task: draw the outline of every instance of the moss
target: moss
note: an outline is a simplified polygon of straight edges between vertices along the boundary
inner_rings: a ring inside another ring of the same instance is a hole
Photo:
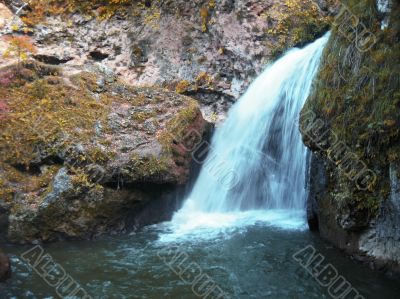
[[[153,156],[145,157],[141,157],[135,154],[131,156],[131,164],[133,168],[134,173],[141,178],[151,176],[163,174],[169,170],[170,162],[168,158],[164,157],[157,157]]]
[[[77,74],[70,77],[71,82],[76,86],[82,89],[83,90],[88,90],[93,92],[97,91],[98,87],[97,81],[98,81],[97,75],[93,73],[87,72],[82,72]]]
[[[14,194],[16,190],[13,188],[11,186],[8,180],[6,180],[6,178],[1,175],[0,176],[0,199],[5,201],[6,202],[11,202],[13,198]]]
[[[214,89],[214,81],[212,76],[206,72],[200,72],[195,79],[191,82],[184,80],[178,82],[175,84],[170,84],[173,86],[175,85],[175,92],[179,93],[180,94],[188,94],[192,92],[197,91],[201,88],[208,89]]]
[[[208,28],[209,9],[208,7],[207,7],[203,7],[200,9],[200,13],[202,24],[202,32],[207,32]]]
[[[48,82],[47,82],[43,80],[35,80],[31,86],[30,91],[31,94],[33,98],[40,99],[46,98],[45,97],[49,91],[48,88]]]
[[[204,86],[211,87],[213,83],[213,81],[212,76],[205,72],[201,72],[197,77],[196,80],[196,84],[199,86]]]
[[[289,49],[296,46],[301,46],[314,40],[323,33],[328,30],[331,18],[327,16],[322,16],[314,1],[310,0],[286,0],[284,4],[277,13],[277,15],[273,18],[268,15],[264,16],[275,24],[269,28],[266,33],[274,39],[267,45],[271,50],[271,56],[275,58]]]
[[[157,138],[159,142],[162,146],[164,151],[167,152],[171,152],[173,144],[174,139],[172,134],[167,130],[163,130],[162,132],[158,134]]]
[[[133,104],[131,105],[138,106],[143,106],[147,104],[149,104],[149,99],[144,96],[145,95],[140,94],[130,101]]]
[[[177,115],[171,120],[168,122],[167,127],[170,131],[180,131],[181,127],[179,126],[186,126],[189,124],[193,123],[199,112],[199,106],[197,102],[197,101],[190,99],[187,106],[179,111]]]
[[[49,188],[54,177],[61,167],[60,165],[52,165],[45,168],[38,174],[33,175],[19,170],[11,166],[4,163],[0,163],[0,169],[2,169],[2,173],[0,176],[0,198],[8,202],[12,202],[14,197],[17,192],[26,194],[30,194],[31,197],[41,196],[45,192],[47,188]]]
[[[196,118],[200,112],[199,105],[197,101],[190,99],[189,98],[187,106],[179,111],[176,116],[172,119],[166,124],[166,128],[158,135],[158,139],[160,143],[165,151],[170,152],[173,148],[174,144],[179,143],[186,133],[190,125],[192,125]]]
[[[152,5],[150,8],[145,5],[141,3],[139,6],[141,5],[142,9],[143,7],[142,14],[144,11],[144,24],[153,28],[154,29],[158,29],[159,27],[159,23],[161,16],[161,9],[155,5]]]
[[[93,188],[97,185],[92,182],[89,176],[83,169],[79,168],[72,168],[74,169],[70,169],[71,177],[71,182],[73,186],[74,192],[77,194],[81,194],[88,191]]]
[[[311,110],[315,112],[318,118],[325,120],[326,126],[342,141],[372,170],[377,174],[378,180],[374,186],[367,191],[361,193],[352,182],[346,181],[352,193],[346,202],[361,213],[372,216],[376,215],[380,202],[389,196],[390,188],[388,171],[390,162],[399,162],[400,128],[399,108],[400,70],[399,60],[400,54],[399,34],[400,30],[400,22],[397,16],[400,9],[400,4],[394,4],[389,28],[385,30],[380,29],[379,19],[375,7],[375,1],[363,0],[365,1],[346,0],[345,4],[349,6],[352,12],[358,16],[360,20],[376,37],[378,42],[368,51],[363,52],[358,49],[353,41],[348,39],[335,27],[324,53],[320,70],[314,87],[314,91],[308,100],[303,111]]]
[[[150,119],[156,116],[157,114],[157,112],[155,111],[144,111],[140,112],[137,112],[133,114],[132,119],[138,123],[144,123],[145,121]]]
[[[87,156],[89,156],[91,160],[90,162],[96,163],[102,165],[103,165],[112,159],[115,155],[115,153],[113,152],[109,152],[105,151],[98,147],[91,147],[87,152]]]
[[[91,91],[97,88],[97,76],[89,73],[84,73],[73,76],[67,86],[64,79],[57,76],[59,71],[31,62],[24,64],[23,74],[26,70],[31,72],[29,79],[19,80],[5,85],[0,91],[1,98],[6,98],[8,111],[4,116],[6,121],[0,121],[0,171],[1,175],[0,186],[0,198],[12,204],[12,210],[17,211],[32,208],[36,208],[41,201],[52,189],[52,182],[63,162],[59,161],[60,157],[66,158],[74,163],[76,167],[68,167],[78,192],[93,187],[85,171],[85,165],[92,163],[104,164],[112,157],[113,153],[105,152],[99,147],[86,147],[86,151],[82,153],[74,150],[77,144],[84,145],[91,144],[96,137],[96,125],[100,123],[107,124],[107,117],[110,111],[112,96],[108,94],[97,99],[93,97]],[[21,193],[24,205],[20,205],[14,197]],[[99,144],[105,143],[99,140]],[[52,165],[56,162],[61,164]]]
[[[191,85],[189,81],[185,80],[183,80],[177,83],[176,87],[175,91],[180,94],[182,94],[186,93],[189,89]]]
[[[25,24],[32,26],[37,24],[43,22],[48,14],[66,16],[72,13],[78,12],[85,16],[89,20],[94,17],[96,17],[101,20],[107,19],[118,13],[123,14],[127,6],[131,5],[131,1],[127,0],[93,0],[89,1],[71,0],[62,1],[60,0],[38,0],[31,2],[29,6],[30,14],[21,17]],[[136,5],[140,5],[144,1],[140,1]]]

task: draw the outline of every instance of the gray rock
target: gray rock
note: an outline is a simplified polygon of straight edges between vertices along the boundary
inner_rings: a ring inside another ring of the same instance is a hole
[[[360,240],[359,247],[362,252],[369,256],[379,260],[388,262],[394,265],[400,270],[400,183],[398,177],[400,171],[400,167],[393,164],[390,164],[391,195],[389,199],[382,204],[378,218],[369,229],[360,236]]]
[[[68,175],[68,171],[66,167],[62,168],[61,168],[55,177],[52,186],[53,184],[52,192],[47,195],[43,200],[39,207],[41,209],[45,209],[47,208],[56,201],[61,198],[61,196],[63,193],[68,191],[72,189],[73,187],[70,176]]]

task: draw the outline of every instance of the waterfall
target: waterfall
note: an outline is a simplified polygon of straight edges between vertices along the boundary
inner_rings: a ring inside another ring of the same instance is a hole
[[[384,17],[381,22],[381,30],[382,30],[386,29],[389,25],[392,2],[391,0],[377,0],[377,8],[380,13],[384,15]]]
[[[293,49],[267,68],[253,83],[246,92],[231,109],[226,120],[217,130],[212,140],[208,157],[204,164],[193,190],[186,200],[182,209],[175,214],[173,221],[176,227],[190,226],[199,221],[203,224],[219,226],[232,221],[232,215],[245,215],[250,211],[256,211],[257,215],[264,214],[276,210],[285,210],[285,214],[290,216],[290,211],[304,211],[306,195],[305,183],[307,150],[303,144],[298,126],[298,116],[310,92],[313,80],[317,72],[324,47],[329,37],[328,34],[302,49]]]

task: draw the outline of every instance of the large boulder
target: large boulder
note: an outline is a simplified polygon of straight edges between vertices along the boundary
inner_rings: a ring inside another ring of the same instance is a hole
[[[8,238],[13,242],[51,241],[63,238],[90,238],[103,233],[126,231],[142,225],[167,220],[177,207],[175,195],[187,185],[192,159],[191,153],[209,128],[200,111],[198,103],[192,99],[158,87],[133,88],[116,79],[112,71],[97,62],[84,70],[79,69],[69,70],[30,61],[21,66],[13,66],[0,70],[3,74],[18,73],[15,79],[9,79],[0,92],[6,108],[2,114],[0,145],[0,199],[6,203],[8,219]]]

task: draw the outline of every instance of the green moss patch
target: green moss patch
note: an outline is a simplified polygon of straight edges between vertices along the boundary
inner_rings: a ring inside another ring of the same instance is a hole
[[[398,16],[400,9],[400,5],[394,2],[389,27],[382,31],[380,27],[379,16],[375,6],[375,1],[357,1],[349,0],[344,2],[366,27],[370,31],[376,36],[377,41],[369,51],[361,51],[335,27],[324,53],[322,64],[314,89],[304,108],[303,113],[309,110],[314,111],[318,118],[324,120],[326,128],[337,135],[339,140],[343,141],[367,166],[377,174],[378,180],[370,190],[360,192],[352,182],[346,181],[351,194],[347,198],[347,203],[356,210],[372,217],[377,214],[381,201],[388,197],[390,192],[389,173],[389,162],[399,162],[400,128],[400,80],[400,45],[399,41],[400,23]],[[337,187],[339,183],[335,181],[332,185]]]

